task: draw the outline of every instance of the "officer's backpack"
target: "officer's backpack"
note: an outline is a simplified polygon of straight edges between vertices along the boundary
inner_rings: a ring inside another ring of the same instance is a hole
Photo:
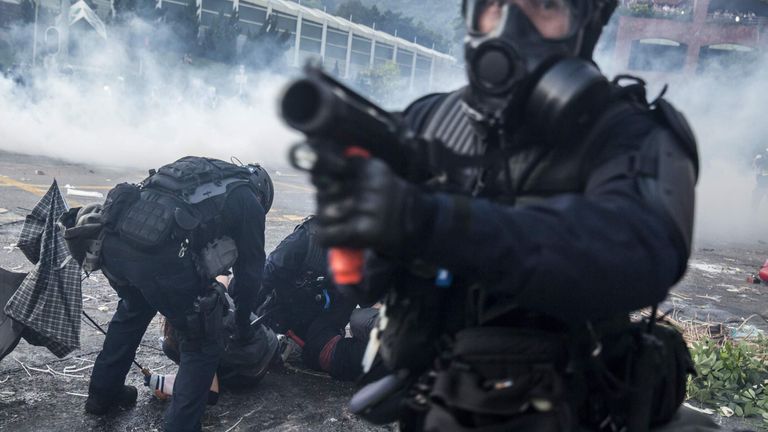
[[[252,173],[248,168],[212,159],[196,157],[186,157],[150,172],[150,176],[139,185],[140,197],[120,216],[116,228],[121,238],[136,248],[147,250],[155,248],[165,243],[170,239],[192,243],[192,247],[200,246],[199,242],[213,240],[218,233],[209,234],[206,238],[200,238],[199,233],[207,228],[218,226],[221,211],[228,194],[237,187],[246,186],[251,187],[257,195],[261,193],[252,180]]]

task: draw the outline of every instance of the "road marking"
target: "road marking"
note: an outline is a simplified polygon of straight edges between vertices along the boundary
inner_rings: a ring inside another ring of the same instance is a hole
[[[0,175],[0,185],[8,187],[14,187],[41,197],[45,194],[45,190],[43,190],[33,185],[25,183],[9,178],[10,177]]]
[[[46,189],[42,189],[35,185],[29,184],[19,181],[12,179],[6,176],[0,175],[0,186],[9,187],[14,187],[39,197],[42,197],[47,191],[50,186],[46,186],[45,185]],[[65,200],[70,207],[79,207],[83,204],[75,200]]]
[[[272,182],[276,185],[280,185],[281,186],[300,190],[308,192],[315,192],[315,189],[310,187],[298,185],[294,185],[294,184],[277,181]]]

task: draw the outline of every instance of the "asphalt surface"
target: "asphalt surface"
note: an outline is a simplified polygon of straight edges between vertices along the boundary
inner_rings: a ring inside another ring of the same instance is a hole
[[[85,414],[83,407],[92,363],[101,348],[104,336],[83,322],[80,350],[60,360],[43,348],[33,347],[22,341],[14,352],[0,362],[0,431],[145,431],[162,430],[162,413],[166,403],[157,400],[144,388],[141,374],[136,369],[129,372],[128,383],[140,388],[138,403],[134,408],[115,412],[100,418]],[[352,385],[333,381],[327,376],[306,371],[299,362],[286,368],[272,370],[256,389],[238,393],[224,391],[217,405],[207,409],[203,422],[205,431],[379,431],[396,429],[372,427],[352,416],[344,406],[354,391]],[[687,276],[674,290],[661,310],[672,310],[677,320],[694,323],[724,323],[732,334],[747,336],[768,329],[764,316],[768,316],[768,286],[747,283],[746,276],[757,271],[767,257],[765,243],[757,239],[752,244],[699,243],[692,258]],[[137,182],[146,175],[141,171],[74,164],[45,158],[0,152],[0,268],[16,271],[29,271],[32,267],[21,253],[12,247],[18,237],[24,217],[55,178],[71,205],[87,204],[101,199],[78,196],[71,189],[68,195],[66,185],[81,191],[106,193],[113,185],[123,181]],[[311,197],[312,189],[303,175],[282,167],[269,167],[276,187],[275,202],[267,218],[267,250],[271,251],[313,207]],[[83,283],[84,310],[101,324],[107,325],[119,299],[101,274],[96,274]],[[137,356],[139,363],[162,373],[172,373],[176,367],[159,350],[159,319],[155,319],[146,334]],[[743,424],[739,420],[717,418],[728,430]],[[83,369],[66,376],[59,375],[65,369]]]
[[[162,430],[162,418],[166,403],[155,399],[143,385],[143,378],[138,369],[132,369],[126,382],[139,388],[138,403],[132,409],[116,411],[102,418],[87,415],[83,409],[92,365],[103,343],[103,335],[83,321],[81,332],[81,349],[61,360],[43,348],[31,346],[24,341],[7,357],[0,362],[0,431],[147,431]],[[354,392],[353,385],[332,381],[327,375],[314,373],[295,363],[281,369],[272,370],[254,390],[236,392],[223,391],[217,405],[207,408],[202,429],[209,431],[379,431],[393,429],[372,427],[351,415],[346,408],[346,403]],[[122,181],[138,182],[146,176],[142,171],[79,165],[45,158],[0,152],[0,268],[26,273],[33,267],[18,250],[10,246],[16,242],[25,216],[55,179],[68,202],[73,206],[102,200],[98,198],[81,197],[67,191],[66,184],[79,191],[106,193],[114,185]],[[304,175],[277,167],[269,167],[276,188],[275,201],[267,219],[266,245],[269,252],[312,210],[311,189]],[[83,283],[84,310],[102,325],[107,326],[119,299],[99,272]],[[177,367],[159,351],[160,321],[157,317],[147,332],[136,358],[139,363],[159,373],[173,373]],[[59,375],[67,366],[81,370],[68,376]]]

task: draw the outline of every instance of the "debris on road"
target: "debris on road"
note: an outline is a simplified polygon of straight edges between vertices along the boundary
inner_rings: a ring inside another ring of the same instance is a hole
[[[102,198],[105,196],[100,192],[92,191],[88,191],[77,189],[72,186],[68,184],[65,187],[68,196],[88,197],[93,198]]]
[[[28,369],[26,365],[15,357],[14,356],[14,360],[20,364],[25,372],[27,373],[28,377],[32,377],[32,376]]]

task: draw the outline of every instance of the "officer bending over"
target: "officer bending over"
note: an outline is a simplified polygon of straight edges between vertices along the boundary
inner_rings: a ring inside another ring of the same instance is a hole
[[[101,269],[121,299],[109,327],[103,349],[97,358],[92,373],[85,409],[91,414],[102,415],[115,405],[125,406],[135,403],[137,390],[123,384],[136,350],[150,322],[158,311],[162,313],[179,333],[180,363],[172,400],[165,415],[165,429],[169,431],[199,431],[209,389],[222,353],[222,316],[226,306],[223,288],[213,278],[231,268],[242,286],[233,296],[235,305],[235,333],[232,343],[247,345],[256,337],[250,325],[251,306],[260,284],[265,257],[264,248],[265,216],[272,204],[273,187],[267,172],[259,165],[240,166],[213,159],[194,157],[185,157],[154,172],[139,185],[120,184],[108,194],[102,216],[104,230],[101,252]]]

